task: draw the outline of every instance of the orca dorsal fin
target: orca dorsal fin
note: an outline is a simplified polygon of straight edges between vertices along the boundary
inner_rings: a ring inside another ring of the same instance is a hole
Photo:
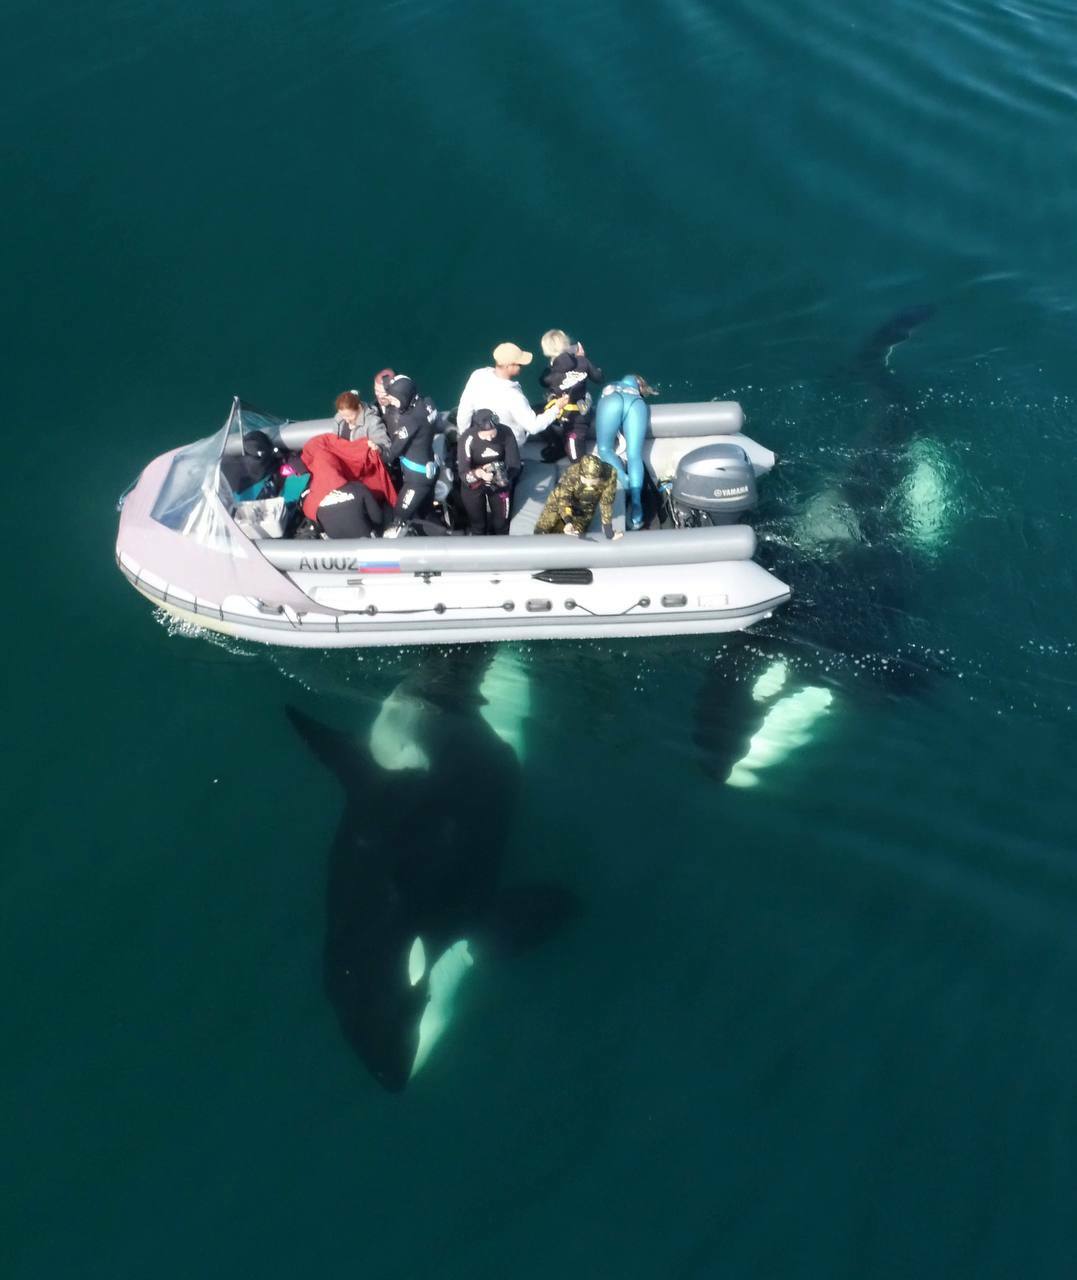
[[[888,362],[890,353],[894,347],[909,339],[915,330],[932,318],[938,312],[935,304],[925,303],[908,307],[894,315],[872,333],[857,357],[856,364],[861,373],[868,377],[878,377],[888,372]]]
[[[328,726],[292,705],[286,705],[285,710],[291,723],[317,760],[336,776],[343,786],[347,787],[363,772],[369,758],[361,749],[352,734]]]

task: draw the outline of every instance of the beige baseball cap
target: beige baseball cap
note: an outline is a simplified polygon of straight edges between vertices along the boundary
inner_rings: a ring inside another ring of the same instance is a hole
[[[534,355],[530,352],[522,350],[519,346],[511,342],[504,342],[495,347],[492,354],[495,365],[504,366],[511,364],[529,365]]]

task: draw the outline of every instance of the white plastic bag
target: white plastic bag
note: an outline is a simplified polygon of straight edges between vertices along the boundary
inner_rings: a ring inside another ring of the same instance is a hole
[[[284,498],[280,496],[272,498],[259,499],[237,503],[233,517],[235,522],[248,538],[254,539],[269,538],[281,538],[284,534],[287,510]]]

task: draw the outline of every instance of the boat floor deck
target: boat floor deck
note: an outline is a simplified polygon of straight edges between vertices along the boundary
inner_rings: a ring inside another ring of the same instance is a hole
[[[522,451],[523,469],[515,487],[510,528],[510,535],[529,535],[533,533],[535,525],[549,495],[570,463],[567,457],[555,463],[547,463],[531,453],[531,449],[526,445]],[[615,530],[623,532],[625,528],[625,493],[619,486],[614,505],[613,523]],[[591,527],[599,526],[600,517],[597,509]]]

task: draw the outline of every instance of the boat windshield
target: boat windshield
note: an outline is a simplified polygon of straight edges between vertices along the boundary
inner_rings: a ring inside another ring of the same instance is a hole
[[[286,420],[263,413],[243,403],[236,397],[226,423],[215,434],[183,448],[176,453],[151,512],[151,517],[166,527],[194,539],[204,545],[224,551],[231,551],[234,529],[229,514],[235,504],[235,497],[220,465],[225,456],[243,454],[243,435],[255,430],[275,430]]]

